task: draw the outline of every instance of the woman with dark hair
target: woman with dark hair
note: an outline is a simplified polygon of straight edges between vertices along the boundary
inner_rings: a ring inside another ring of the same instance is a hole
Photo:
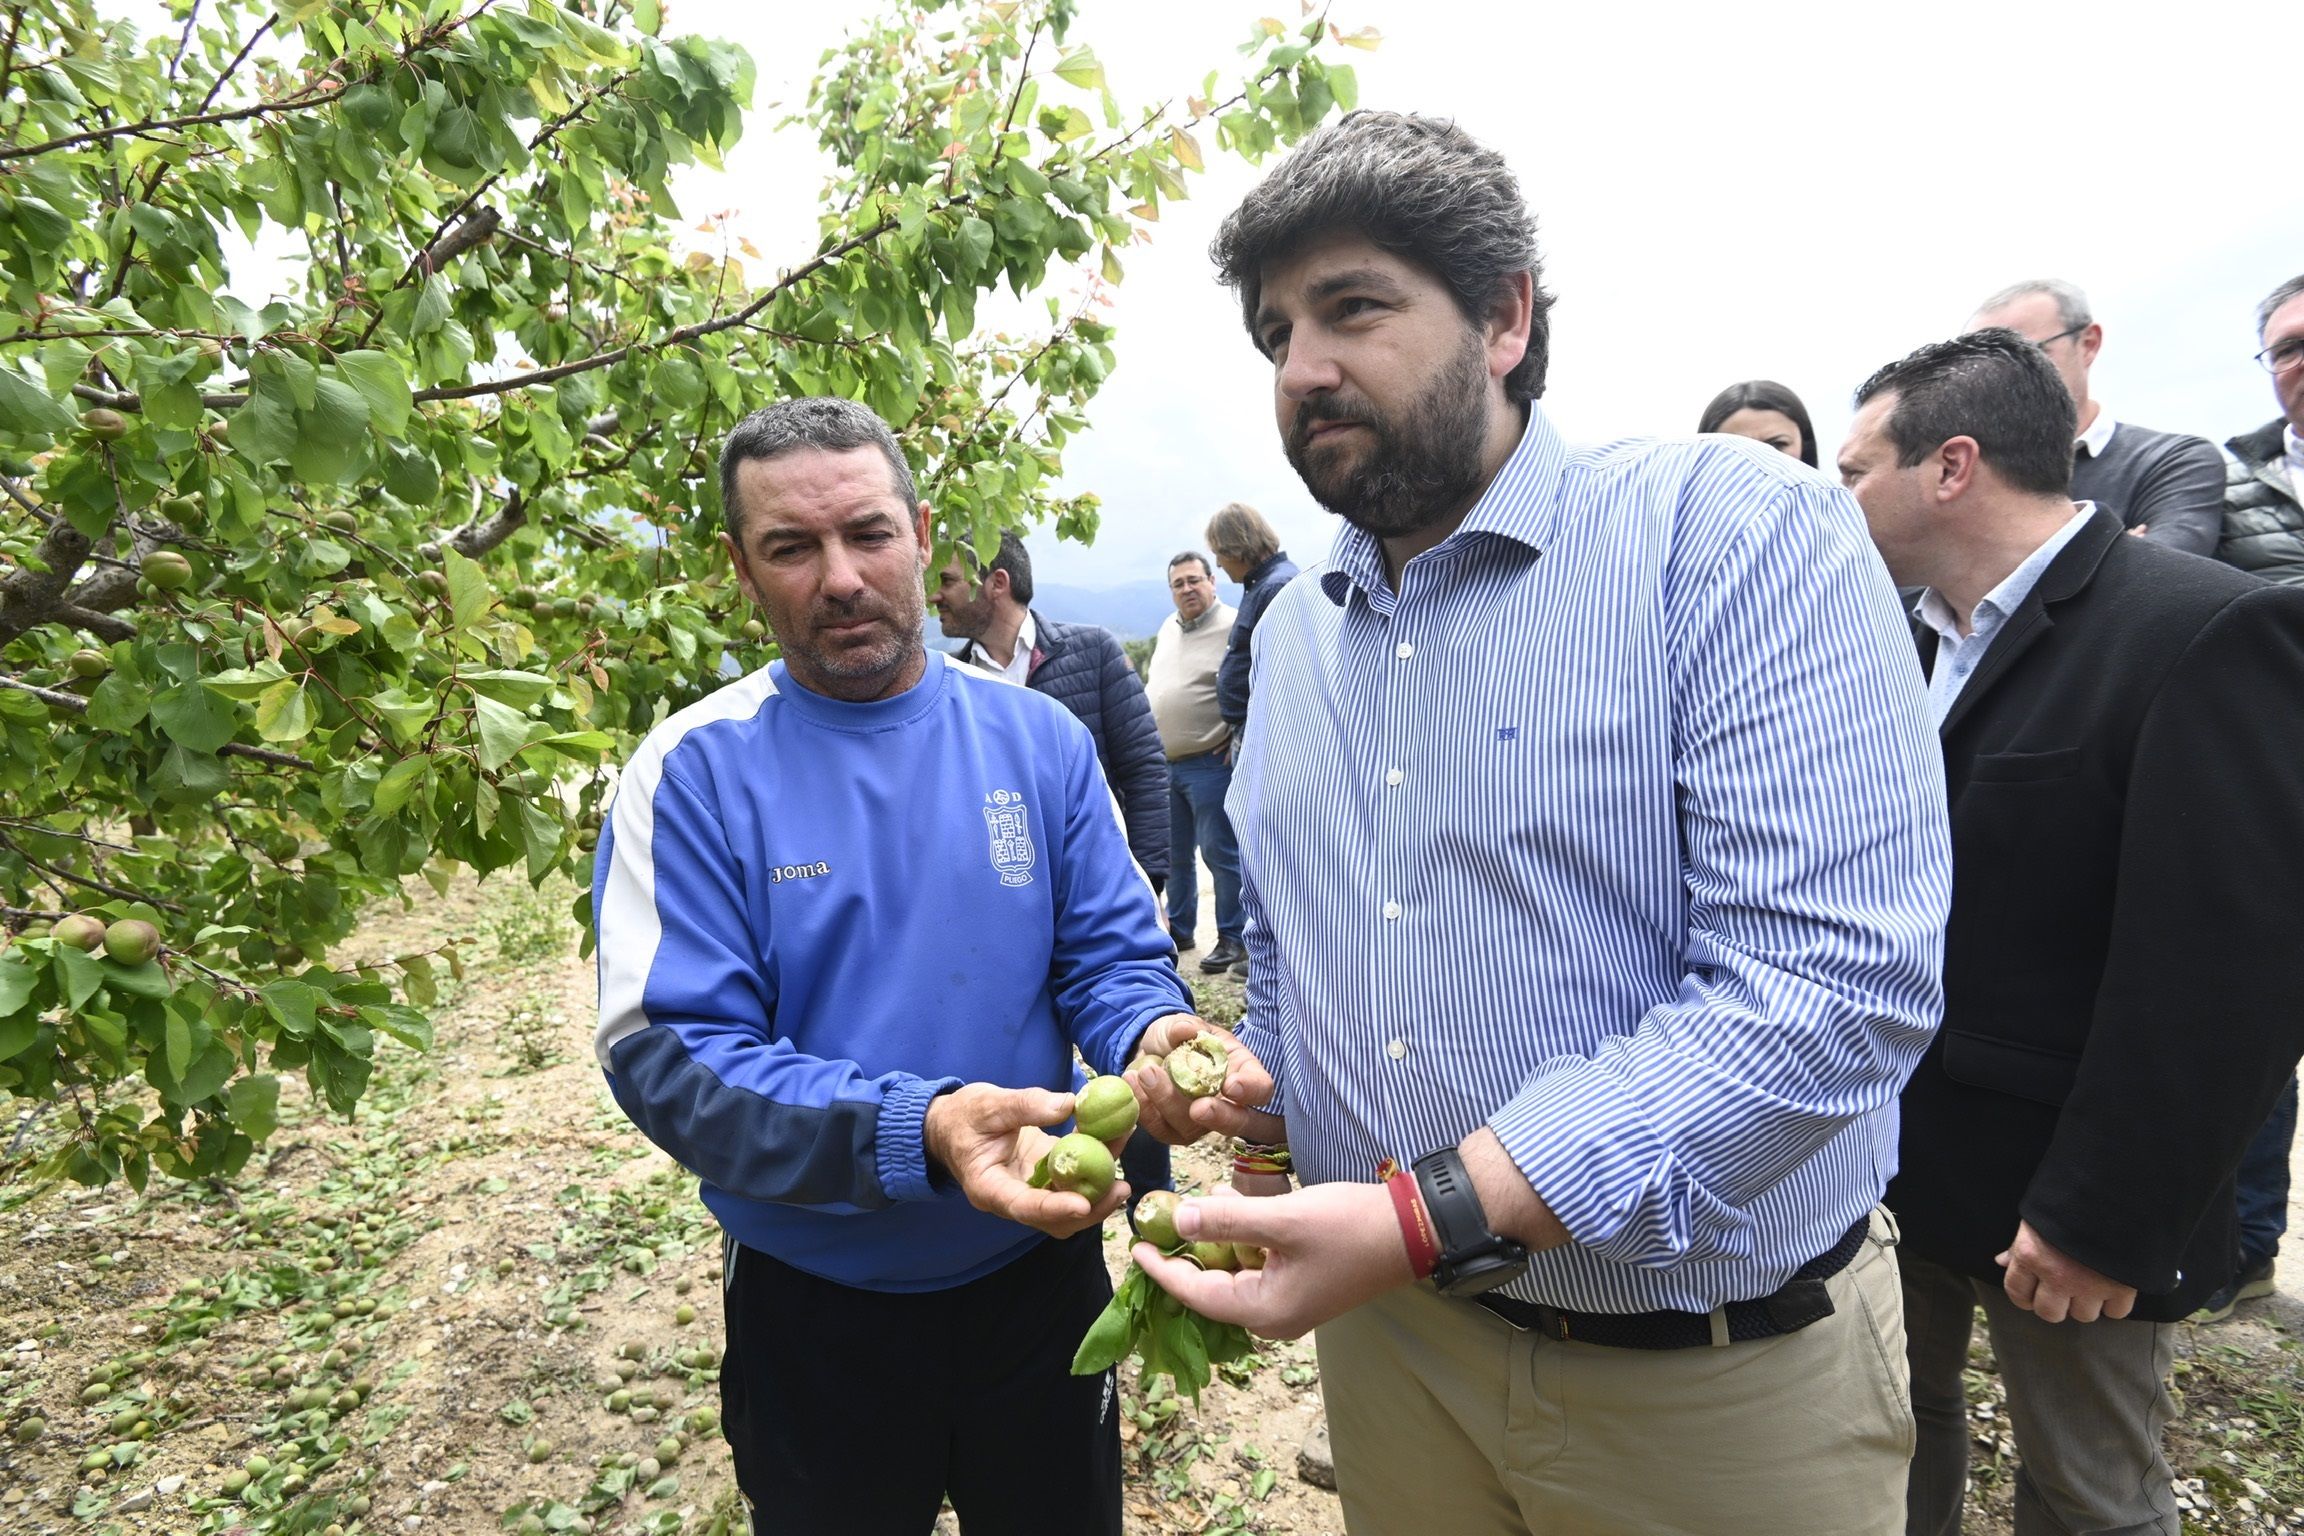
[[[1758,440],[1812,467],[1818,466],[1818,451],[1809,415],[1799,397],[1783,385],[1770,380],[1749,380],[1732,385],[1720,392],[1705,408],[1697,430],[1702,433],[1724,433]]]

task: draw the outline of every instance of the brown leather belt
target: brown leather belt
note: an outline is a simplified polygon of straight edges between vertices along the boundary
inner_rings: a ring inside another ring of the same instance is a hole
[[[1855,1222],[1834,1246],[1799,1269],[1785,1285],[1767,1297],[1728,1303],[1711,1314],[1666,1310],[1629,1314],[1578,1312],[1491,1294],[1475,1298],[1480,1305],[1519,1330],[1562,1341],[1622,1348],[1658,1350],[1716,1346],[1791,1334],[1835,1313],[1825,1281],[1851,1263],[1867,1236],[1870,1213]]]

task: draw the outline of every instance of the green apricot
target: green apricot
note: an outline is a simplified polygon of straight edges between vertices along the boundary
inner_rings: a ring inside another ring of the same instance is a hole
[[[1164,1253],[1172,1252],[1183,1242],[1174,1222],[1181,1197],[1172,1190],[1156,1190],[1146,1193],[1137,1203],[1132,1219],[1138,1235]]]
[[[1030,1180],[1033,1186],[1081,1194],[1093,1204],[1103,1198],[1115,1182],[1115,1166],[1111,1152],[1102,1142],[1091,1136],[1076,1132],[1058,1139],[1042,1157]]]
[[[1202,1098],[1220,1093],[1224,1087],[1228,1070],[1228,1057],[1222,1042],[1208,1035],[1195,1035],[1170,1051],[1165,1059],[1166,1070],[1175,1086],[1189,1098]]]
[[[1079,1092],[1076,1098],[1075,1120],[1078,1131],[1108,1144],[1129,1136],[1138,1123],[1138,1105],[1134,1089],[1124,1077],[1103,1075],[1092,1078]]]

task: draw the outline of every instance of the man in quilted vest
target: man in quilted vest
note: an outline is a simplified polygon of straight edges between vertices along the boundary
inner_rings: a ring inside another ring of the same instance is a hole
[[[2271,375],[2281,415],[2257,430],[2229,439],[2223,530],[2217,556],[2228,563],[2283,584],[2304,584],[2304,274],[2278,286],[2258,307],[2260,349],[2255,358]]]

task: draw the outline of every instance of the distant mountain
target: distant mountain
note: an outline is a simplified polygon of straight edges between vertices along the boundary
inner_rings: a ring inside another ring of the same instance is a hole
[[[1164,581],[1147,579],[1110,587],[1088,588],[1045,582],[1037,584],[1032,607],[1049,618],[1062,622],[1097,624],[1113,631],[1123,639],[1150,638],[1174,608]],[[1223,602],[1237,606],[1240,594],[1238,587],[1219,581],[1219,596]],[[930,610],[930,623],[934,626],[934,609]]]

